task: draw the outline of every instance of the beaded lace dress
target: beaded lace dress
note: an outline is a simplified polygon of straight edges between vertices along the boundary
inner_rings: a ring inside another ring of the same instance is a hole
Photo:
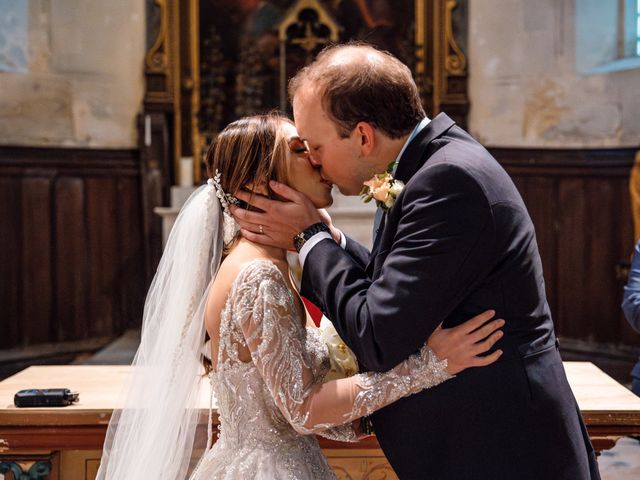
[[[401,398],[438,384],[450,378],[446,371],[446,361],[440,361],[428,347],[424,346],[419,352],[386,373],[367,373],[323,383],[330,364],[327,349],[317,329],[304,326],[296,308],[294,298],[278,268],[270,261],[259,260],[247,264],[235,279],[221,315],[217,369],[209,375],[218,402],[220,429],[218,441],[205,453],[191,476],[191,480],[288,479],[335,479],[334,475],[320,449],[315,434],[340,441],[357,441],[351,422]],[[251,362],[244,362],[239,359],[239,347],[251,351]]]

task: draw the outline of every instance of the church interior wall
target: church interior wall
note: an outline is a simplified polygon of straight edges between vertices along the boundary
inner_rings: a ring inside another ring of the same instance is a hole
[[[596,67],[615,57],[617,18],[616,9],[611,7],[614,1],[590,0],[484,0],[469,2],[469,49],[470,129],[472,134],[486,145],[500,147],[581,148],[636,147],[640,144],[640,68],[599,72]]]
[[[137,146],[136,116],[140,110],[144,91],[142,67],[145,51],[145,0],[97,2],[89,0],[3,0],[3,17],[6,25],[11,25],[10,36],[0,38],[0,145],[56,146],[102,148],[132,148]]]
[[[158,219],[151,211],[143,182],[158,186],[171,180],[147,171],[136,122],[145,94],[144,61],[146,49],[145,0],[94,2],[87,0],[0,0],[18,20],[9,40],[0,38],[0,239],[13,246],[0,250],[0,273],[11,280],[11,288],[0,292],[0,304],[13,305],[5,319],[9,334],[0,340],[0,349],[110,336],[137,322],[146,280],[155,263],[148,252],[161,243],[149,233]],[[468,33],[462,45],[468,61],[469,131],[486,145],[511,174],[528,207],[536,227],[550,305],[560,335],[582,343],[576,346],[592,353],[594,344],[602,345],[606,355],[625,349],[625,358],[635,356],[640,339],[626,323],[619,308],[625,269],[633,243],[627,186],[629,170],[640,141],[640,68],[604,72],[616,49],[610,40],[591,48],[588,32],[605,41],[608,35],[589,13],[606,3],[599,0],[487,0],[459,2],[468,8]],[[356,197],[337,196],[333,211],[342,210],[338,226],[370,246],[373,211]],[[49,307],[70,304],[57,294],[76,288],[81,307],[67,315]],[[38,312],[30,319],[42,327],[42,337],[31,335],[25,318],[33,306]],[[148,156],[149,165],[157,163],[160,142],[154,137]],[[30,303],[28,293],[40,289],[40,304]],[[95,312],[110,311],[99,323],[91,322]],[[88,259],[109,266],[102,270],[89,267]],[[60,226],[72,226],[79,235],[67,235]],[[600,16],[601,24],[612,25],[612,17]],[[161,124],[159,138],[173,126]],[[622,377],[629,371],[624,363]]]

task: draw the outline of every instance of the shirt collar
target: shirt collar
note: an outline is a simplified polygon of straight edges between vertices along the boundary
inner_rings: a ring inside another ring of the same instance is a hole
[[[427,117],[425,117],[416,125],[403,146],[397,157],[396,156],[394,167],[392,171],[392,175],[395,175],[399,162],[403,154],[408,146],[415,137],[429,124],[431,120]]]

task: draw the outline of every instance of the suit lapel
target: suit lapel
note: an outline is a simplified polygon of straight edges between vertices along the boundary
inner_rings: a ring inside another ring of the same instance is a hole
[[[452,127],[456,123],[444,113],[440,113],[415,137],[407,147],[399,161],[398,168],[397,167],[395,178],[407,183],[418,170],[426,160],[424,153],[430,143],[435,139],[439,137]]]
[[[451,128],[456,123],[444,113],[439,113],[426,127],[422,129],[406,148],[401,157],[396,171],[395,178],[402,181],[406,184],[411,178],[428,159],[424,154],[429,144],[435,139],[439,137]],[[367,270],[369,272],[372,267],[380,247],[380,241],[385,227],[387,214],[384,214],[379,228],[375,237]]]

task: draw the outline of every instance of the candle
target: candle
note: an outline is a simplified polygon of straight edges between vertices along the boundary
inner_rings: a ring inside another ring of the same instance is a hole
[[[183,187],[189,187],[193,185],[193,157],[182,157],[180,160],[179,185]]]

